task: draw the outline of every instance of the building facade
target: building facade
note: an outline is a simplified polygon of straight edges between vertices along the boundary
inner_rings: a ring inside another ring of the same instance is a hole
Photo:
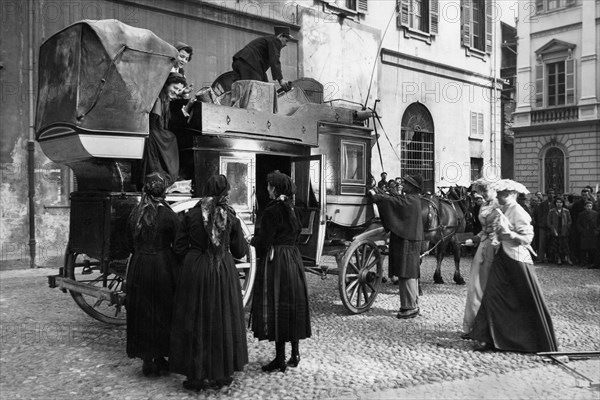
[[[517,26],[518,41],[517,94],[518,98],[513,127],[515,134],[515,178],[532,190],[543,190],[553,189],[558,193],[579,193],[584,186],[589,185],[593,187],[600,183],[600,112],[599,107],[600,85],[600,64],[598,58],[600,43],[600,0],[538,0],[528,6],[521,5],[520,16]]]
[[[377,177],[384,169],[390,178],[411,173],[422,173],[427,190],[434,191],[440,186],[465,185],[480,175],[492,179],[500,176],[501,127],[500,26],[497,3],[493,0],[309,0],[295,2],[200,0],[142,0],[135,2],[113,0],[66,2],[15,1],[1,2],[2,37],[19,37],[13,41],[3,41],[0,50],[0,80],[2,87],[2,110],[0,114],[2,179],[1,183],[2,213],[1,223],[2,261],[29,263],[43,265],[53,256],[59,256],[65,251],[69,224],[69,194],[74,188],[69,169],[48,160],[34,141],[33,125],[37,86],[37,52],[44,40],[72,23],[84,19],[117,19],[132,26],[149,29],[171,44],[181,40],[194,48],[193,58],[186,68],[186,77],[197,88],[210,85],[218,76],[231,69],[231,56],[246,43],[258,36],[272,34],[274,25],[287,25],[295,37],[282,52],[283,76],[288,80],[304,77],[313,78],[323,84],[323,101],[376,109],[382,124],[376,124],[379,143],[373,153],[372,174]]]

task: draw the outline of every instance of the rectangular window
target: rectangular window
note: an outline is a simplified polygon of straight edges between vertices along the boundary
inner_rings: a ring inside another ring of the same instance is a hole
[[[341,174],[342,184],[355,184],[366,185],[366,170],[365,157],[366,149],[364,143],[341,140]]]
[[[566,59],[557,61],[543,62],[536,66],[535,70],[536,76],[536,108],[563,106],[568,105],[572,105],[576,103],[575,88],[575,59]]]
[[[485,3],[481,0],[474,0],[472,4],[472,46],[478,50],[485,51]]]
[[[438,31],[438,20],[439,0],[397,0],[397,7],[398,11],[397,22],[397,26],[406,28],[413,31],[412,35],[405,31],[405,37],[419,37],[419,34],[413,32],[417,31],[421,32],[421,36],[437,35]],[[424,33],[429,35],[422,35]]]
[[[565,64],[563,60],[562,62],[551,63],[547,65],[547,74],[548,106],[556,106],[565,104],[566,94],[565,85],[566,81],[565,68]]]
[[[254,176],[254,162],[252,158],[220,156],[221,174],[225,175],[231,186],[229,197],[229,203],[235,210],[248,210],[252,209],[252,200],[253,184],[252,180]]]
[[[482,57],[483,53],[491,54],[493,47],[492,39],[494,26],[492,14],[494,9],[491,5],[490,0],[461,0],[461,43],[467,50],[467,55],[473,55]]]
[[[481,139],[484,135],[484,114],[471,111],[470,116],[470,138],[477,138]]]
[[[366,14],[368,10],[368,0],[321,0],[330,10],[336,13],[353,15],[356,14]]]
[[[536,13],[539,14],[546,12],[551,12],[557,10],[562,9],[576,5],[578,1],[576,0],[536,0]]]

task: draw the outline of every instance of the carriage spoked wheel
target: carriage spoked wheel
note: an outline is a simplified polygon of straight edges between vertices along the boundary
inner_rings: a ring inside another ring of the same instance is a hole
[[[127,260],[116,260],[109,262],[106,268],[106,280],[99,261],[95,259],[91,259],[82,254],[72,253],[67,253],[65,263],[65,275],[66,277],[86,285],[92,289],[97,288],[104,288],[106,292],[113,292],[115,296],[124,299],[125,283],[127,264]],[[98,320],[107,323],[118,325],[122,325],[126,324],[126,310],[124,304],[115,304],[106,298],[99,298],[83,292],[70,290],[71,295],[77,304],[85,313]]]
[[[254,284],[256,272],[256,257],[255,248],[252,246],[248,246],[249,250],[247,255],[242,259],[235,259],[237,271],[239,276],[242,293],[243,303],[244,307],[249,303],[252,296],[252,289]],[[251,233],[244,221],[238,217],[245,237],[250,237]]]
[[[378,293],[383,275],[383,265],[381,253],[376,243],[369,239],[360,239],[352,242],[346,251],[339,266],[339,289],[340,297],[344,305],[351,313],[356,314],[362,313],[368,310],[374,302]]]

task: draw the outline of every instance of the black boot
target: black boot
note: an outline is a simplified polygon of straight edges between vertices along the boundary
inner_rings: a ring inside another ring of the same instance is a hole
[[[299,341],[292,341],[291,343],[292,349],[291,358],[287,361],[287,365],[290,367],[297,367],[300,361],[299,346]]]
[[[143,362],[143,367],[142,369],[143,375],[147,377],[152,376],[159,376],[159,370],[157,366],[152,360],[153,359],[144,359]]]
[[[168,375],[170,370],[170,366],[168,361],[163,357],[155,357],[154,359],[154,363],[157,367],[160,373],[166,375]]]
[[[285,361],[285,342],[276,342],[276,355],[275,359],[268,364],[262,367],[263,372],[271,372],[276,370],[280,370],[281,372],[285,372],[287,365]]]

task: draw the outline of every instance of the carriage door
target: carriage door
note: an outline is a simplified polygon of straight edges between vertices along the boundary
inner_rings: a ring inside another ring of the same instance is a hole
[[[292,163],[291,176],[296,186],[295,205],[299,213],[302,225],[302,229],[298,245],[306,265],[319,265],[325,236],[325,220],[326,200],[324,186],[324,155],[312,155],[312,156],[293,158]]]

